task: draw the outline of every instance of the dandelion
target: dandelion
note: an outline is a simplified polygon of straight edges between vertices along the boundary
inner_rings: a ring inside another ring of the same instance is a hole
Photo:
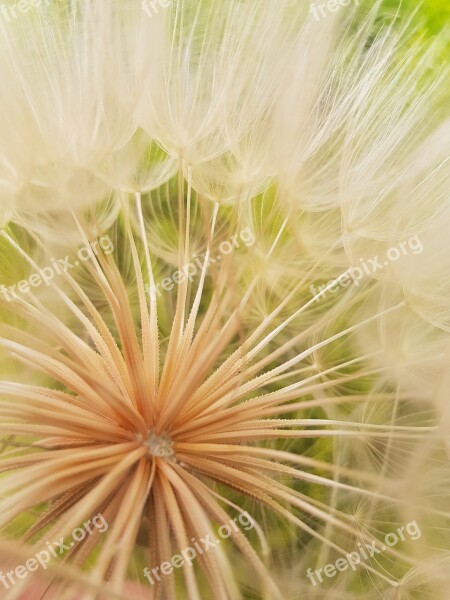
[[[411,597],[421,592],[437,598],[436,575],[448,559],[448,412],[442,399],[448,350],[448,304],[439,290],[448,289],[448,261],[445,257],[445,125],[436,115],[431,134],[420,126],[442,97],[440,72],[425,93],[414,81],[428,77],[433,50],[411,42],[408,58],[403,51],[409,29],[375,29],[378,5],[362,16],[352,8],[317,22],[307,10],[285,2],[175,3],[149,18],[138,3],[114,1],[101,8],[86,0],[68,3],[64,11],[43,7],[38,20],[15,24],[7,33],[8,56],[19,72],[11,85],[18,99],[11,128],[4,118],[0,125],[9,135],[1,145],[0,182],[2,194],[2,285],[39,271],[41,265],[73,252],[79,243],[88,248],[100,233],[110,235],[114,252],[96,253],[39,288],[31,286],[11,301],[0,293],[0,351],[4,360],[0,381],[1,473],[0,524],[4,541],[0,542],[1,574],[7,600],[34,593],[60,599],[130,597],[201,599],[328,597],[330,585],[337,597]],[[310,293],[311,283],[336,280],[387,246],[412,234],[420,236],[424,251],[325,298]],[[15,566],[55,540],[67,541],[72,532],[100,512],[109,528],[86,537],[37,573],[16,576]],[[231,522],[228,539],[148,582],[145,575],[200,539],[217,540],[217,529]],[[324,566],[370,545],[375,551],[357,566],[324,580]],[[412,520],[420,524],[421,537],[386,546],[386,535]],[[27,135],[42,152],[17,158],[17,143]],[[254,528],[242,531],[238,517],[250,514]],[[26,76],[38,65],[32,79],[44,93],[34,95]],[[253,244],[239,244],[239,231],[251,232]],[[165,294],[156,294],[158,283],[169,281]],[[11,65],[5,61],[1,77],[10,75]],[[421,287],[440,280],[438,291]],[[195,259],[195,274],[186,268]],[[48,46],[43,33],[53,33]]]

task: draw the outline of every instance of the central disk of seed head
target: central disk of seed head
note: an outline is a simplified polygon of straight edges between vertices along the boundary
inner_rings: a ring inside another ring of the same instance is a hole
[[[150,456],[165,458],[170,458],[174,456],[173,443],[170,437],[166,434],[157,435],[153,432],[149,432],[149,435],[145,443],[148,447]]]

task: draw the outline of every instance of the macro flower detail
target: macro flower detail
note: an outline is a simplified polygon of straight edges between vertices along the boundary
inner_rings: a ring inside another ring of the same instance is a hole
[[[149,12],[140,2],[75,0],[57,7],[45,2],[18,19],[0,23],[6,51],[0,59],[0,78],[12,86],[0,115],[0,473],[0,591],[5,600],[74,599],[235,600],[390,598],[438,600],[448,580],[449,415],[445,400],[449,351],[449,264],[447,240],[448,118],[442,109],[446,71],[439,63],[443,34],[426,43],[407,21],[385,18],[381,2],[360,7],[357,2],[320,14],[287,0],[176,1]]]

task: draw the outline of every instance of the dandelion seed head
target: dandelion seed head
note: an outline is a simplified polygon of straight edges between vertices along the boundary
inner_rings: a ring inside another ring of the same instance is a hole
[[[110,526],[101,540],[90,535],[64,557],[67,573],[52,564],[44,575],[58,600],[76,583],[91,600],[102,586],[111,597],[123,595],[145,566],[158,566],[194,541],[217,535],[217,528],[251,512],[253,529],[234,527],[229,540],[144,591],[151,599],[189,600],[294,597],[355,597],[355,588],[367,597],[372,582],[385,595],[410,581],[424,554],[437,564],[446,545],[436,531],[448,532],[447,388],[450,270],[447,255],[446,139],[449,125],[434,108],[441,101],[445,71],[429,73],[434,50],[408,38],[407,25],[378,26],[379,2],[367,11],[347,7],[316,23],[306,4],[284,0],[182,1],[149,16],[137,0],[74,0],[63,7],[45,6],[35,19],[0,22],[5,51],[0,54],[0,81],[7,91],[0,117],[0,189],[4,284],[23,288],[42,267],[108,233],[115,251],[95,253],[37,288],[32,285],[11,302],[1,293],[0,351],[7,356],[0,381],[1,472],[0,523],[3,538],[18,537],[30,556],[37,544],[67,537],[80,523],[101,512]],[[389,548],[382,562],[364,564],[364,578],[349,572],[317,591],[305,579],[306,568],[319,567],[419,516],[425,532],[416,550]],[[328,287],[348,270],[414,234],[423,236],[424,252],[322,295],[314,287]],[[22,581],[6,598],[18,597],[30,581]],[[424,589],[431,588],[432,567],[424,570]]]

